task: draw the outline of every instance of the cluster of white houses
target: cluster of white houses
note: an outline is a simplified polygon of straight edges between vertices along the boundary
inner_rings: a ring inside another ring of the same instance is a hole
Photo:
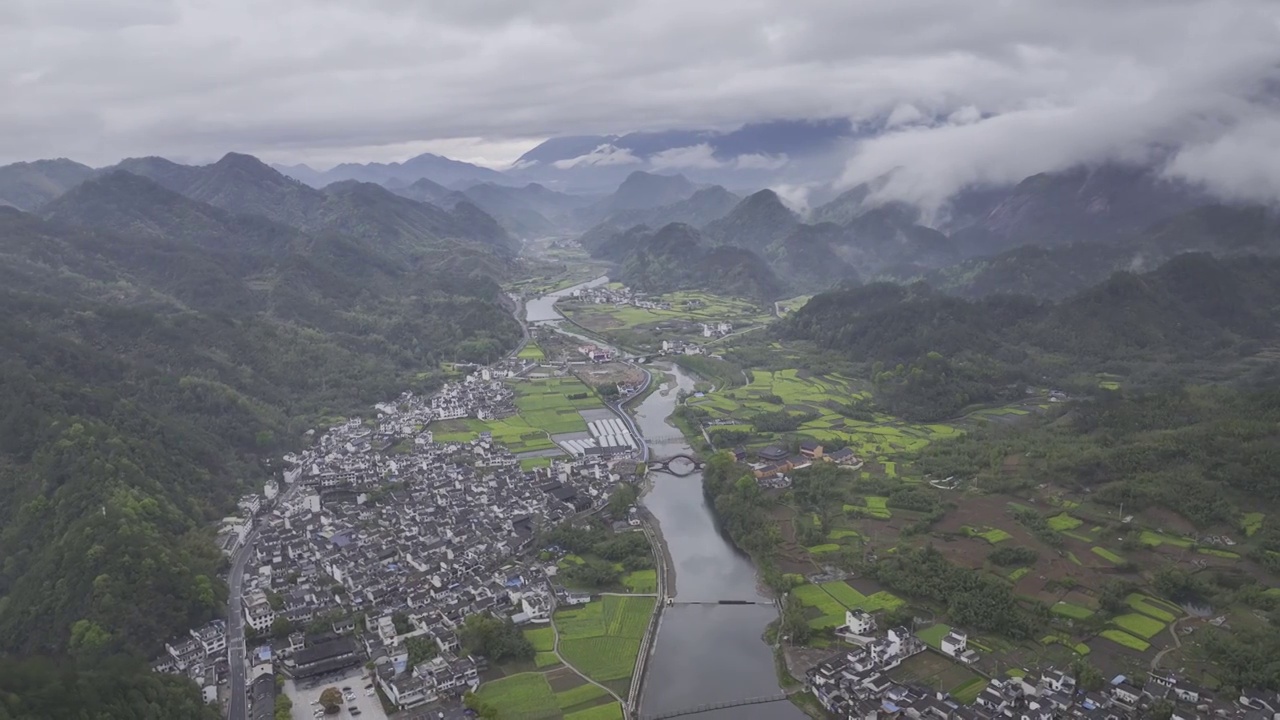
[[[806,687],[829,713],[841,720],[895,718],[942,720],[1120,720],[1147,717],[1155,702],[1168,702],[1173,720],[1273,720],[1280,717],[1280,696],[1273,692],[1247,692],[1236,698],[1218,700],[1169,671],[1152,671],[1140,688],[1121,675],[1101,689],[1086,692],[1077,688],[1073,674],[1061,670],[1028,668],[1005,677],[990,678],[972,703],[961,703],[948,693],[891,678],[889,673],[913,655],[935,651],[956,662],[971,666],[977,659],[963,631],[952,630],[940,641],[938,649],[932,649],[902,626],[877,637],[875,617],[859,609],[846,612],[846,623],[835,631],[838,638],[857,647],[833,655],[806,671]]]
[[[376,422],[346,421],[321,434],[306,451],[285,456],[284,489],[250,503],[258,534],[247,561],[239,610],[246,620],[251,676],[282,674],[298,679],[320,677],[373,660],[378,684],[392,703],[408,708],[475,688],[485,660],[462,655],[458,629],[468,615],[488,612],[522,622],[546,622],[552,607],[551,569],[539,564],[512,564],[534,541],[537,530],[602,507],[622,477],[604,456],[589,453],[527,472],[510,452],[483,433],[468,442],[437,442],[427,424],[460,412],[471,417],[508,411],[510,392],[488,367],[428,398],[406,393],[391,402],[378,404]],[[219,621],[171,642],[155,668],[194,676],[216,696],[217,676],[205,670],[220,659],[224,678],[228,643],[224,625]],[[430,659],[410,664],[409,645],[434,647]],[[601,424],[600,432],[620,429]]]

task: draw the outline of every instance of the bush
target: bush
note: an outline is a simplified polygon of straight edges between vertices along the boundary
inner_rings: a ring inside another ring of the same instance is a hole
[[[1014,546],[1001,546],[992,551],[988,556],[989,560],[997,565],[1005,567],[1024,566],[1033,565],[1038,559],[1038,553],[1031,548]]]

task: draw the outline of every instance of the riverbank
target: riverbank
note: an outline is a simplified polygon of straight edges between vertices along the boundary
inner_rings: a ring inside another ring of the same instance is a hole
[[[771,648],[759,640],[762,628],[779,617],[776,605],[755,603],[772,598],[760,588],[758,568],[721,531],[703,495],[700,473],[685,478],[654,472],[646,475],[637,503],[658,571],[659,596],[642,642],[625,708],[626,718],[639,717],[642,706],[646,714],[678,712],[762,695],[761,690],[777,683]],[[692,391],[694,380],[678,366],[657,368],[631,363],[646,372],[648,384],[631,397],[609,405],[641,442],[645,459],[693,452],[682,431],[672,433],[679,390]],[[786,720],[804,718],[792,705],[778,704],[712,711],[700,716],[710,720]],[[555,308],[555,297],[548,296],[527,302],[531,318],[556,327],[558,332],[582,338],[576,331],[586,329],[564,320]],[[746,604],[721,605],[722,599]],[[672,607],[665,604],[667,597],[676,600]]]

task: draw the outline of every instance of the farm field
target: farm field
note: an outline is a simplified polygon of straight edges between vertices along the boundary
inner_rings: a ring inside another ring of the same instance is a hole
[[[1166,623],[1172,622],[1183,613],[1180,608],[1168,602],[1137,593],[1132,593],[1126,597],[1126,604],[1137,612]]]
[[[1165,623],[1145,615],[1136,613],[1129,613],[1112,618],[1113,624],[1133,635],[1148,640],[1165,629]]]
[[[1100,636],[1117,644],[1135,651],[1144,652],[1150,647],[1149,643],[1143,640],[1121,630],[1111,629],[1101,631]]]
[[[834,628],[844,624],[846,610],[860,609],[872,613],[882,610],[895,609],[903,605],[904,601],[890,593],[882,591],[869,595],[864,595],[843,581],[832,581],[820,585],[808,584],[800,585],[790,591],[793,598],[806,607],[811,608],[809,625],[816,629]]]
[[[500,709],[512,711],[519,710],[522,717],[533,719],[552,719],[562,717],[561,706],[545,675],[541,673],[523,673],[482,684],[477,693],[481,699]]]
[[[540,652],[553,650],[555,641],[555,630],[548,625],[546,626],[525,629],[523,632],[524,636],[529,640],[535,650]]]
[[[562,302],[558,308],[576,322],[594,331],[604,333],[613,330],[630,330],[671,320],[680,320],[696,323],[726,321],[734,323],[735,328],[766,322],[773,316],[771,310],[749,300],[713,295],[704,292],[684,291],[648,298],[656,302],[669,304],[671,309],[648,309],[629,305],[593,304]]]
[[[566,660],[591,678],[601,683],[618,682],[618,690],[623,691],[628,686],[636,661],[641,639],[646,630],[656,601],[648,597],[605,596],[601,599],[579,606],[560,610],[555,613],[555,624],[560,633],[560,652]]]
[[[794,434],[835,446],[848,446],[861,457],[873,458],[917,451],[933,440],[958,434],[961,430],[942,424],[918,425],[895,420],[887,416],[877,416],[873,421],[857,420],[842,415],[833,408],[833,403],[846,403],[866,397],[853,380],[837,376],[801,376],[801,371],[790,369],[777,371],[753,371],[750,384],[730,390],[711,394],[692,404],[709,412],[711,419],[733,419],[747,426],[756,414],[784,410],[789,413],[811,416]],[[773,433],[761,433],[761,445],[773,440]]]
[[[550,378],[512,383],[518,414],[507,418],[485,421],[472,418],[432,422],[430,427],[437,442],[466,442],[485,430],[492,433],[494,440],[504,445],[514,453],[550,450],[557,447],[551,440],[550,435],[586,431],[587,427],[578,410],[604,408],[598,396],[576,378]]]
[[[655,593],[657,590],[657,577],[656,570],[640,570],[630,572],[623,576],[622,581],[623,584],[629,592],[638,593]]]
[[[572,712],[564,716],[566,720],[623,720],[623,715],[620,703],[614,702],[606,705],[600,705],[585,709]]]
[[[901,682],[923,684],[940,691],[951,693],[958,703],[971,703],[986,686],[987,681],[967,667],[940,655],[927,651],[910,657],[898,667],[888,672],[889,676]]]
[[[1053,614],[1073,619],[1085,619],[1092,616],[1094,612],[1088,608],[1061,601],[1054,604],[1050,609]]]

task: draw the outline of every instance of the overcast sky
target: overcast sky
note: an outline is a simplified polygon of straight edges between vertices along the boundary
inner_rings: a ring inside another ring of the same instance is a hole
[[[398,160],[426,150],[500,167],[547,136],[651,129],[721,127],[774,118],[890,117],[895,131],[860,146],[848,161],[847,183],[899,170],[886,192],[927,202],[969,181],[1006,181],[1075,162],[1148,154],[1154,144],[1184,148],[1169,165],[1169,172],[1272,198],[1280,191],[1280,122],[1272,82],[1280,62],[1280,2],[1269,0],[546,0],[2,0],[0,15],[0,162],[60,155],[99,165],[132,155],[162,154],[178,160],[208,161],[234,149],[279,162],[307,162],[321,168],[340,161]]]

